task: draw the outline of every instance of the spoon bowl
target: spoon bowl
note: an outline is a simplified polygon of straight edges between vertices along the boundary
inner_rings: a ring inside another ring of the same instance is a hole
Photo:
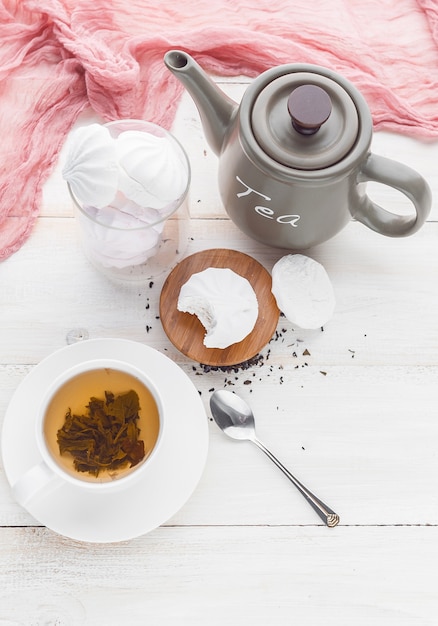
[[[220,390],[214,392],[210,400],[210,406],[214,420],[222,431],[230,437],[239,440],[253,440],[256,438],[255,429],[255,419],[250,407],[244,400],[234,393],[224,390]]]
[[[257,438],[255,430],[255,420],[252,410],[244,400],[234,393],[226,390],[219,390],[214,392],[210,398],[210,408],[215,422],[225,434],[234,439],[242,441],[251,441],[265,453],[289,479],[307,500],[328,527],[335,527],[340,521],[340,517],[313,494],[300,482],[288,470]]]

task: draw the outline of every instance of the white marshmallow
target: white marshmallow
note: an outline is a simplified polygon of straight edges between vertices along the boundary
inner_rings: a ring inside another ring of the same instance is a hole
[[[126,197],[144,207],[148,207],[159,210],[167,207],[179,199],[185,191],[188,176],[187,165],[182,159],[167,136],[160,137],[155,135],[139,131],[125,131],[120,134],[115,142],[120,166],[119,177],[119,187]]]
[[[196,315],[206,330],[204,338],[204,345],[209,348],[225,348],[244,339],[253,329],[258,317],[258,306],[257,297],[249,281],[232,270],[227,268],[218,268],[210,267],[201,272],[193,274],[181,288],[177,305],[178,310]]]
[[[272,292],[279,308],[290,322],[304,329],[315,329],[323,326],[332,317],[335,306],[335,298],[332,285],[325,269],[321,264],[310,258],[300,254],[293,254],[282,257],[274,266],[272,272]]]
[[[69,140],[69,148],[65,166],[62,172],[63,178],[69,182],[72,191],[80,203],[98,208],[103,208],[112,202],[117,192],[118,184],[118,168],[115,144],[107,128],[96,123],[76,129],[72,133]]]

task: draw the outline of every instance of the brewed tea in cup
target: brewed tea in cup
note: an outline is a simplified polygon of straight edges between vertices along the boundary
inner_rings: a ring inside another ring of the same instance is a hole
[[[68,370],[57,378],[43,399],[37,414],[35,436],[42,461],[28,470],[12,487],[16,498],[22,505],[34,497],[41,497],[66,483],[74,484],[78,489],[105,491],[120,489],[140,478],[159,445],[163,427],[160,397],[153,383],[141,371],[127,363],[111,359],[100,359],[86,362]]]

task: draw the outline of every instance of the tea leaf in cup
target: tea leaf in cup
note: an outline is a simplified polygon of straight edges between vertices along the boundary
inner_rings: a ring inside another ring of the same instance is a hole
[[[75,469],[80,472],[87,472],[97,477],[102,470],[114,470],[125,467],[132,467],[138,464],[145,456],[145,450],[144,441],[139,439],[140,432],[138,425],[140,407],[138,395],[133,389],[126,393],[115,396],[112,392],[105,391],[105,399],[91,397],[84,414],[79,415],[72,414],[69,408],[66,413],[64,425],[57,431],[57,439],[61,456],[67,453],[73,456]]]

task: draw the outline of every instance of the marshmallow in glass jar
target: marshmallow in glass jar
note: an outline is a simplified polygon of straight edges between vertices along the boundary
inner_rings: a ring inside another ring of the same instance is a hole
[[[188,242],[188,215],[187,198],[190,179],[190,165],[185,151],[171,133],[152,123],[139,120],[120,120],[101,125],[96,123],[77,129],[71,133],[63,174],[74,202],[85,253],[94,266],[109,276],[126,280],[139,280],[153,278],[170,269],[181,259]]]

